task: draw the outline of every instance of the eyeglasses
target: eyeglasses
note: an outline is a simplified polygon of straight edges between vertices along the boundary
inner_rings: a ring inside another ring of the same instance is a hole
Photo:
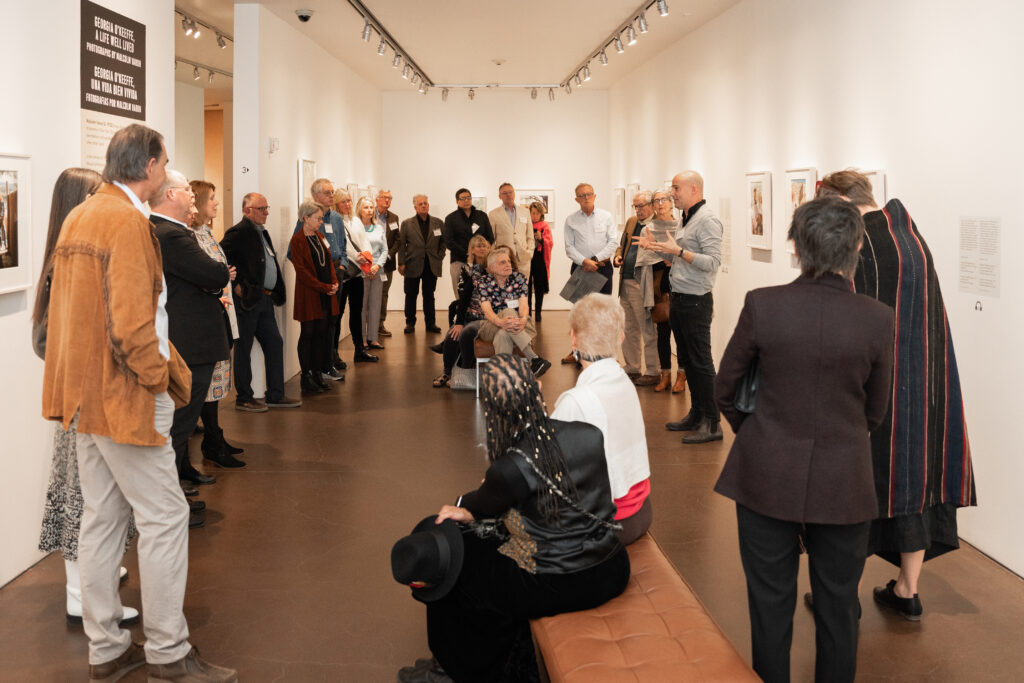
[[[655,198],[652,203],[662,203],[671,201],[669,198],[665,197],[661,198]]]
[[[457,201],[462,201],[471,200],[473,196],[469,195],[467,195],[463,196],[457,197]]]
[[[643,203],[639,204],[633,204],[633,208],[636,210],[650,205],[650,203]]]
[[[269,211],[270,206],[251,206],[247,208],[249,208],[256,211],[261,211],[265,212]]]
[[[185,190],[191,192],[191,187],[187,185],[185,186],[176,186],[168,188],[168,191],[172,192],[174,191],[181,190]]]
[[[595,196],[595,193],[591,192],[589,193],[577,194],[576,197],[578,199],[588,199]]]

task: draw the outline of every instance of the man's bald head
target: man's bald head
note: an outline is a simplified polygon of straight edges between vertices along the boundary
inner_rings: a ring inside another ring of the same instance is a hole
[[[186,178],[182,173],[172,169],[167,169],[165,180],[155,195],[149,199],[150,206],[153,211],[187,224],[190,209],[194,203],[194,196]]]
[[[702,176],[694,170],[687,170],[673,176],[671,194],[676,207],[685,211],[699,202],[703,199],[703,188],[704,182]]]

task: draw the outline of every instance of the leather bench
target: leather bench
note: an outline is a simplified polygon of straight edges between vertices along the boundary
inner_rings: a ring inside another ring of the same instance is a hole
[[[689,586],[668,560],[649,532],[627,548],[631,563],[631,578],[623,594],[598,608],[538,619],[531,622],[542,678],[553,683],[595,683],[686,681],[756,681],[760,680],[715,622]]]

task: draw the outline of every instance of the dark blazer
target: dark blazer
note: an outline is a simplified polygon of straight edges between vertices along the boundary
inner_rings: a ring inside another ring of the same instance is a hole
[[[168,289],[166,308],[169,320],[169,338],[188,365],[211,364],[229,357],[230,328],[224,307],[220,300],[223,289],[229,280],[228,266],[208,256],[199,244],[193,230],[154,214],[151,219],[156,237],[160,244],[163,270]]]
[[[331,286],[338,284],[335,268],[330,266],[330,282],[323,282],[318,277],[312,260],[313,256],[305,234],[301,231],[292,236],[289,248],[296,275],[294,297],[293,318],[301,322],[324,318],[321,294],[327,294]],[[339,315],[339,305],[337,296],[330,296],[331,316]],[[316,234],[323,242],[327,241],[319,230]],[[328,244],[324,250],[330,249]]]
[[[387,213],[387,223],[385,227],[385,233],[388,250],[388,258],[385,262],[383,269],[385,272],[390,273],[396,269],[396,259],[397,247],[400,229],[391,229],[392,224],[398,225],[400,219],[396,214],[389,210]],[[377,215],[375,206],[375,220]]]
[[[240,222],[228,229],[220,243],[229,263],[237,268],[235,284],[243,291],[240,297],[233,289],[235,303],[243,310],[251,310],[258,304],[263,293],[264,271],[267,253],[258,228],[247,218],[243,218]],[[265,243],[275,255],[274,266],[277,270],[277,281],[271,297],[274,304],[279,306],[285,304],[286,296],[284,282],[269,233],[266,233]]]
[[[426,242],[424,242],[417,215],[402,221],[396,250],[398,265],[406,268],[404,277],[417,278],[422,276],[425,261],[429,260],[430,271],[439,279],[442,275],[444,258],[446,251],[442,235],[443,223],[439,218],[428,215],[428,232]]]
[[[787,521],[829,524],[854,524],[877,517],[869,432],[881,423],[888,407],[893,365],[893,312],[885,305],[852,291],[850,281],[832,274],[815,279],[804,276],[787,285],[749,291],[735,330],[722,359],[715,385],[715,399],[737,436],[714,490],[763,515]],[[755,412],[748,416],[736,410],[733,402],[737,387],[754,357],[758,357],[762,371]]]

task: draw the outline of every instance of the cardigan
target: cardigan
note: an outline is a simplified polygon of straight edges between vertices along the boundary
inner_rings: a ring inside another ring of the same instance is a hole
[[[296,276],[293,309],[293,319],[302,322],[324,318],[324,311],[321,295],[328,293],[332,285],[338,284],[335,268],[329,266],[330,282],[323,282],[317,276],[313,262],[313,253],[305,233],[301,231],[292,236],[289,247]],[[340,310],[337,297],[331,295],[331,316],[337,316]],[[329,257],[329,246],[321,233],[317,232],[315,236],[320,240],[324,247],[325,256]]]

